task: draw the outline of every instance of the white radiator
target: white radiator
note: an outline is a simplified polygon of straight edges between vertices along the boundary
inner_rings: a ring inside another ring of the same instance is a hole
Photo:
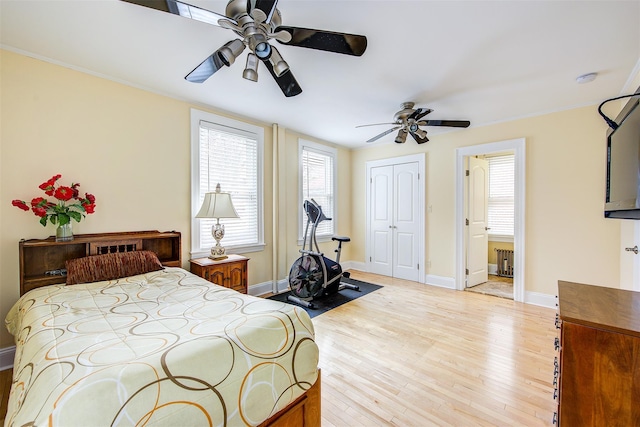
[[[513,277],[514,267],[513,268],[514,251],[505,249],[495,249],[497,253],[497,275],[505,277]]]

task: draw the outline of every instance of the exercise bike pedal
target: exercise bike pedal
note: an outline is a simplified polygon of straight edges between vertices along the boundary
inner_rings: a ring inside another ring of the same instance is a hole
[[[350,278],[350,272],[344,272],[343,271],[342,276],[345,278]]]

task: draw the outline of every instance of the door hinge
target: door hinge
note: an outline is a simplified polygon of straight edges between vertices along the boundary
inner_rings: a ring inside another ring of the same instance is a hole
[[[370,257],[370,262],[372,262],[372,257]]]
[[[465,176],[470,176],[470,171],[469,170],[465,170]]]
[[[469,226],[469,221],[467,217],[465,220],[465,225],[468,226]]]
[[[420,268],[419,264],[417,264],[417,270],[421,269]]]
[[[469,275],[469,269],[465,269],[465,275]]]

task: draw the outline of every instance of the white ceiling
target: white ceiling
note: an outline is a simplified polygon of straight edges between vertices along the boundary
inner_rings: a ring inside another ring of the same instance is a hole
[[[1,47],[187,101],[270,123],[276,123],[306,135],[350,147],[364,146],[366,140],[388,128],[381,127],[354,128],[360,124],[390,122],[403,101],[415,101],[417,106],[435,110],[425,119],[468,119],[475,126],[593,104],[636,88],[628,87],[630,77],[638,72],[640,53],[640,0],[616,1],[524,1],[280,0],[278,4],[284,25],[367,35],[368,47],[362,58],[276,44],[303,90],[303,94],[286,99],[262,64],[257,84],[242,78],[246,52],[231,67],[222,69],[203,84],[188,83],[183,77],[224,43],[237,37],[229,30],[116,0],[0,0],[0,39]],[[187,0],[188,2],[224,15],[226,0]],[[591,72],[600,74],[593,83],[578,85],[575,77]],[[394,132],[375,143],[393,144]],[[451,129],[428,127],[430,136]]]

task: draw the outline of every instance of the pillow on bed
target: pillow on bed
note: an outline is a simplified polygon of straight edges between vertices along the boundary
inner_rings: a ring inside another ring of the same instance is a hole
[[[114,253],[89,256],[66,261],[67,276],[66,281],[67,285],[119,279],[120,278],[160,270],[164,268],[154,252],[150,251],[131,251],[133,252]]]

